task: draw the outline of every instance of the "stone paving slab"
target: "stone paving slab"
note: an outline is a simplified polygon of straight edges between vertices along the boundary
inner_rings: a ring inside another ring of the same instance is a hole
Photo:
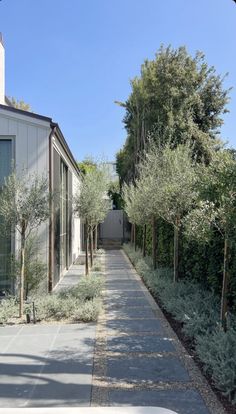
[[[110,298],[106,298],[104,301],[104,303],[107,307],[107,309],[116,307],[120,307],[124,306],[129,307],[143,307],[147,306],[150,307],[150,305],[146,298],[138,297],[133,298],[125,297],[114,298],[111,296]]]
[[[57,324],[53,325],[41,325],[17,327],[12,328],[8,327],[0,329],[1,333],[0,344],[0,407],[57,406],[67,406],[90,405],[93,364],[93,355],[95,340],[96,324],[74,324],[66,325]]]
[[[120,406],[135,405],[144,406],[146,405],[151,406],[156,406],[170,409],[174,411],[179,414],[210,414],[204,403],[199,393],[194,390],[173,390],[163,391],[158,390],[154,391],[146,390],[109,390],[109,400],[111,405]]]
[[[121,382],[135,383],[140,384],[145,383],[156,383],[160,381],[171,382],[185,382],[189,381],[189,376],[187,372],[180,362],[177,357],[169,356],[168,358],[160,356],[156,357],[148,357],[144,356],[140,357],[129,357],[123,356],[118,358],[107,356],[107,373],[108,381],[112,383]]]
[[[106,289],[109,290],[128,290],[133,290],[137,291],[142,290],[140,284],[139,285],[136,281],[124,282],[116,282],[110,281],[106,283]]]
[[[112,334],[116,332],[131,333],[145,333],[149,332],[154,333],[154,332],[158,333],[163,334],[163,330],[161,325],[159,321],[153,317],[153,319],[124,319],[108,320],[106,325],[108,334]]]
[[[106,289],[110,291],[106,293],[109,295],[109,299],[112,298],[116,299],[125,298],[145,298],[145,295],[143,291],[141,290],[112,290]]]
[[[92,405],[113,406],[125,407],[132,406],[145,406],[145,414],[150,406],[160,406],[164,409],[170,409],[179,414],[221,414],[225,412],[198,369],[178,339],[158,306],[123,252],[110,250],[106,252],[106,272],[109,280],[106,284],[105,299],[105,311],[98,325],[98,343],[95,355],[94,376],[94,383],[92,391]],[[119,272],[121,276],[119,282]]]
[[[141,318],[147,319],[154,318],[154,313],[151,307],[141,308],[132,308],[122,307],[118,309],[114,309],[107,311],[106,315],[107,319],[115,319],[113,318],[120,319],[124,318],[128,319],[132,319]]]
[[[168,338],[160,337],[156,335],[149,336],[145,335],[140,336],[131,335],[133,336],[123,336],[107,337],[106,348],[107,351],[120,352],[131,353],[133,352],[144,353],[175,352],[175,348],[172,341]]]

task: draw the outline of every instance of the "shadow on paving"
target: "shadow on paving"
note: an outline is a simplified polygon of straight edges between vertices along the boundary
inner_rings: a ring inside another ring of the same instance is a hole
[[[34,327],[24,327],[21,332],[28,332],[19,336],[9,335],[10,328],[6,329],[6,334],[9,339],[9,346],[5,346],[6,350],[0,354],[0,407],[41,407],[64,406],[90,406],[92,379],[95,328],[92,326],[84,328],[80,325],[78,330],[76,326],[65,325],[60,327],[60,334],[49,334],[43,333],[36,335],[37,329],[29,329]],[[50,330],[50,326],[47,326],[44,332]],[[46,327],[40,326],[39,330]],[[31,334],[34,330],[35,335]],[[15,348],[16,352],[11,351]],[[5,337],[2,334],[1,339]]]

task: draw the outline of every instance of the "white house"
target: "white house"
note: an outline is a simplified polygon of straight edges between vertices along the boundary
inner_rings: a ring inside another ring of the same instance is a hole
[[[38,229],[40,256],[47,265],[48,273],[48,288],[50,292],[58,282],[63,274],[77,258],[80,252],[81,244],[80,219],[73,214],[72,203],[73,195],[80,183],[80,176],[78,167],[58,124],[48,117],[14,108],[5,96],[5,54],[3,42],[0,35],[0,186],[4,182],[4,178],[9,174],[14,163],[16,170],[20,172],[24,169],[30,173],[34,173],[46,175],[48,179],[49,191],[56,192],[59,202],[53,205],[50,219]],[[17,235],[13,240],[8,240],[0,235],[0,291],[12,288],[12,283],[8,276],[7,264],[11,254],[18,251]]]

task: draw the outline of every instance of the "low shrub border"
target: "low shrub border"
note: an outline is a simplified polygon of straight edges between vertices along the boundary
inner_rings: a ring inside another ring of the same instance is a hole
[[[211,384],[225,396],[231,405],[227,404],[230,413],[236,413],[236,370],[236,325],[234,317],[230,316],[228,320],[228,328],[226,333],[221,327],[219,316],[220,299],[213,292],[205,289],[199,284],[188,279],[183,280],[173,283],[171,270],[167,268],[160,268],[154,271],[151,266],[150,258],[143,258],[140,250],[136,250],[129,244],[123,246],[125,252],[150,291],[161,307],[166,312],[177,322],[178,326],[182,331],[181,339],[186,338],[185,344],[188,342],[197,359],[200,360],[201,367],[206,374],[207,378],[211,377]]]
[[[85,276],[79,281],[77,285],[71,288],[65,289],[55,293],[40,295],[35,294],[31,299],[31,303],[25,304],[24,311],[24,319],[18,319],[18,299],[14,297],[5,297],[0,303],[0,325],[14,324],[26,322],[26,314],[33,316],[32,315],[32,302],[34,302],[35,310],[35,322],[51,322],[55,321],[72,322],[85,322],[96,321],[100,312],[102,303],[101,297],[104,286],[103,266],[102,265],[101,260],[97,259],[94,268],[91,272],[90,276]]]

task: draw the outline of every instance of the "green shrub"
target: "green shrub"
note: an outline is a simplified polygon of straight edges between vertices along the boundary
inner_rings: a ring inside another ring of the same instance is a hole
[[[62,320],[66,319],[80,321],[96,321],[101,307],[101,301],[98,299],[101,297],[104,286],[104,279],[100,274],[99,276],[91,275],[91,276],[82,278],[76,287],[66,289],[54,294],[49,294],[42,296],[35,296],[33,299],[35,303],[36,315],[36,320],[41,321]],[[5,299],[0,302],[0,324],[7,323],[10,318],[18,315],[17,299]],[[32,313],[32,303],[25,304],[25,313]]]
[[[102,295],[102,291],[104,288],[104,277],[90,274],[90,276],[86,276],[82,278],[81,279],[78,284],[78,285],[70,289],[64,290],[66,291],[62,291],[58,294],[62,297],[67,296],[72,296],[79,299],[83,301],[91,300]]]
[[[204,368],[207,373],[210,374],[217,388],[234,403],[236,403],[236,330],[231,327],[225,333],[221,327],[217,327],[214,331],[205,335],[199,335],[197,338],[196,350],[199,357],[204,363]]]
[[[101,308],[101,300],[97,298],[86,302],[82,304],[82,306],[77,309],[74,313],[73,318],[74,321],[80,321],[87,322],[96,321],[100,312]]]
[[[171,270],[167,268],[159,268],[154,272],[146,259],[141,257],[140,251],[134,251],[133,247],[125,244],[124,249],[149,288],[155,297],[158,297],[164,309],[173,315],[175,319],[182,323],[184,333],[195,341],[196,345],[196,351],[199,357],[204,364],[205,371],[211,375],[216,387],[220,390],[234,403],[236,403],[236,320],[231,317],[228,318],[229,328],[227,332],[222,331],[219,319],[220,311],[220,299],[218,295],[211,290],[207,289],[197,282],[189,279],[182,279],[175,283],[172,280]]]
[[[16,298],[5,298],[7,299],[2,299],[0,302],[0,324],[6,324],[10,318],[17,316],[18,316],[18,304]]]

